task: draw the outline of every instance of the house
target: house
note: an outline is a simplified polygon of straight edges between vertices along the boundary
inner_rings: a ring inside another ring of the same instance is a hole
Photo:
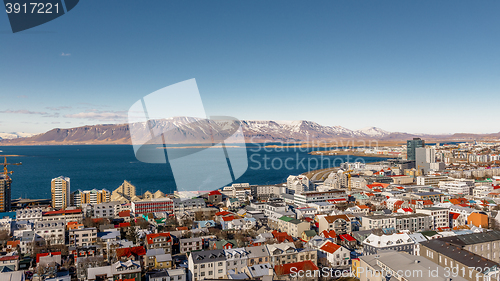
[[[266,245],[268,251],[270,255],[270,263],[273,267],[280,264],[291,263],[308,260],[313,261],[316,265],[317,257],[317,250],[309,248],[301,249],[296,248],[293,243],[289,242],[284,243],[272,244]]]
[[[15,271],[19,270],[19,256],[17,255],[12,255],[8,256],[1,256],[0,259],[0,272]]]
[[[241,206],[240,202],[238,198],[227,198],[226,201],[226,207],[230,209],[235,209],[240,207]]]
[[[319,248],[318,253],[319,257],[326,257],[331,266],[337,267],[340,266],[348,266],[350,261],[350,251],[344,247],[336,244],[332,242],[328,241]],[[326,266],[328,265],[323,265]]]
[[[226,259],[225,255],[224,250],[219,249],[217,250],[211,250],[199,252],[193,252],[189,255],[188,262],[188,280],[195,281],[206,279],[218,279],[223,278],[227,275],[226,268]]]
[[[480,227],[487,228],[489,225],[488,215],[483,212],[474,212],[476,213],[471,213],[467,218],[467,222],[469,225],[473,225],[477,227]]]
[[[320,234],[322,237],[327,238],[336,239],[337,237],[337,235],[334,230],[325,230],[320,233]]]
[[[352,249],[356,246],[357,242],[358,241],[349,234],[342,234],[340,235],[339,235],[338,239],[341,245],[349,249]]]
[[[88,268],[88,272],[87,277],[89,281],[104,280],[118,280],[137,281],[141,281],[141,275],[142,269],[140,264],[136,261],[129,260],[124,262],[119,261],[109,266],[98,267]]]
[[[247,256],[247,265],[250,266],[269,263],[269,253],[266,246],[264,245],[260,245],[262,246],[257,246],[245,247],[245,251],[248,253]]]
[[[371,234],[362,242],[363,248],[363,253],[367,255],[376,254],[382,250],[388,250],[401,251],[406,252],[410,254],[415,254],[415,242],[408,234],[402,233],[399,234],[395,233],[390,235],[379,235]]]
[[[217,204],[222,202],[222,197],[223,197],[220,191],[216,190],[209,192],[207,196],[208,196],[208,201],[214,204]]]
[[[307,242],[312,238],[316,236],[317,234],[315,230],[307,230],[303,232],[301,238],[302,240]]]
[[[247,266],[248,260],[248,254],[249,254],[246,250],[246,248],[233,248],[229,249],[223,250],[226,258],[226,271],[228,271],[232,270],[236,273],[239,273],[243,272],[243,268]]]
[[[215,223],[213,220],[207,220],[205,221],[196,221],[194,222],[195,228],[202,228],[215,227],[216,224]]]
[[[94,245],[96,243],[97,237],[97,229],[94,227],[90,228],[78,229],[69,230],[69,245],[72,246],[78,247]]]
[[[166,254],[171,254],[172,252],[173,239],[169,232],[165,232],[167,233],[158,233],[150,234],[146,235],[146,245],[147,249],[156,249],[160,248],[164,249]]]
[[[232,240],[227,240],[223,239],[219,241],[210,241],[210,249],[216,250],[214,249],[219,249],[223,250],[230,249],[237,246],[236,240],[230,239]]]
[[[156,256],[160,255],[164,255],[165,253],[164,249],[160,248],[156,249],[148,249],[144,257],[144,266],[150,268],[154,268],[155,266],[155,264]]]

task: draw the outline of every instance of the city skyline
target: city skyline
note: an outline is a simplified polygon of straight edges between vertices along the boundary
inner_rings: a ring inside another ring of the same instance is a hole
[[[327,126],[341,126],[354,130],[374,126],[393,132],[439,134],[464,133],[495,133],[500,131],[490,125],[500,114],[495,107],[500,86],[497,26],[500,22],[495,12],[500,4],[492,1],[477,4],[461,1],[403,3],[396,1],[384,3],[318,2],[313,6],[306,3],[284,1],[241,3],[229,3],[196,1],[187,3],[155,3],[155,10],[125,2],[121,5],[109,2],[82,2],[66,16],[19,34],[10,33],[6,14],[0,15],[0,57],[2,61],[0,91],[0,132],[17,132],[40,133],[56,128],[68,128],[91,124],[125,123],[125,115],[130,106],[141,97],[164,87],[192,78],[196,79],[208,116],[232,116],[242,120],[308,120]]]

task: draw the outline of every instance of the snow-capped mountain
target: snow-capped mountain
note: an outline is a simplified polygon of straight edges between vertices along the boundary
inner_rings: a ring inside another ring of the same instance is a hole
[[[36,135],[35,134],[20,132],[13,132],[9,133],[0,133],[0,139],[14,139],[21,138],[30,137],[34,135]]]
[[[176,117],[167,119],[153,120],[147,123],[96,125],[65,129],[54,129],[42,134],[21,138],[22,134],[7,134],[8,138],[3,137],[2,144],[22,144],[27,145],[34,144],[129,144],[132,140],[136,142],[163,143],[161,139],[165,139],[167,143],[202,143],[219,142],[234,134],[244,138],[248,141],[262,142],[267,141],[311,141],[343,139],[347,138],[364,139],[407,139],[410,135],[403,133],[391,133],[375,127],[366,128],[361,130],[353,130],[340,126],[324,126],[315,122],[302,120],[294,121],[278,121],[266,120],[262,121],[250,120],[243,121],[227,120],[209,120],[187,117]],[[156,136],[151,140],[151,135]]]

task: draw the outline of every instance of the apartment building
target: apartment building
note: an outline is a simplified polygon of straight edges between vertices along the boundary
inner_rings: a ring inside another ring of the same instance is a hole
[[[402,252],[389,251],[375,255],[365,255],[360,257],[358,262],[353,264],[353,271],[360,281],[385,281],[388,279],[395,281],[420,281],[424,280],[443,281],[465,281],[467,280],[459,276],[450,277],[450,268],[446,267],[440,266],[425,258],[412,255]]]
[[[207,279],[220,279],[226,277],[226,259],[225,255],[224,250],[207,250],[209,251],[193,252],[189,255],[188,262],[188,280],[195,281]]]
[[[248,260],[248,266],[251,266],[259,264],[264,264],[269,263],[269,253],[266,246],[263,245],[259,246],[245,247],[245,251],[248,253],[248,257],[247,262]]]
[[[112,219],[118,216],[121,209],[121,205],[118,201],[114,201],[112,202],[108,202],[90,205],[91,207],[91,213],[94,215],[91,217],[98,218],[107,218]]]
[[[416,213],[419,214],[425,214],[431,217],[432,219],[432,225],[431,229],[436,230],[439,228],[444,228],[449,227],[450,223],[449,218],[450,220],[449,210],[448,208],[438,207],[426,207],[428,208],[416,209]]]
[[[248,260],[248,253],[245,248],[233,248],[231,249],[225,249],[224,251],[226,258],[226,271],[228,271],[232,270],[236,273],[240,273],[243,272],[243,268],[247,266]]]
[[[316,191],[305,192],[299,193],[295,193],[293,199],[294,197],[294,203],[298,205],[307,205],[311,203],[322,202],[326,202],[330,200],[342,199],[347,200],[348,196],[344,190],[331,190],[327,191],[322,191],[324,192]]]
[[[42,218],[42,216],[43,208],[38,207],[40,208],[27,208],[16,210],[16,219],[17,221],[26,220],[35,220],[33,221],[41,220]]]
[[[494,280],[498,278],[499,269],[498,268],[498,263],[475,254],[467,250],[438,239],[434,239],[420,243],[419,256],[423,257],[445,268],[454,268],[460,277],[464,278],[469,281],[486,280]]]
[[[351,233],[352,231],[351,219],[349,216],[345,215],[336,215],[334,216],[321,216],[319,219],[319,231],[320,233],[327,229],[327,231],[334,230],[338,235],[342,234]]]
[[[164,212],[172,213],[174,209],[174,203],[172,199],[168,198],[159,198],[157,199],[153,199],[149,201],[135,201],[131,202],[131,210],[135,215],[139,215],[147,213]]]
[[[98,204],[108,202],[110,201],[111,194],[109,190],[104,189],[100,190],[95,189],[82,191],[81,189],[74,191],[71,195],[70,201],[72,206],[80,207],[84,204]]]
[[[8,175],[0,174],[0,212],[6,212],[10,211],[11,205],[11,186],[12,180]]]
[[[500,263],[500,231],[496,230],[484,232],[461,235],[439,238],[438,240],[442,241],[461,248],[468,251],[478,255],[486,259],[491,260],[497,263]]]
[[[396,222],[396,230],[409,230],[413,232],[419,231],[423,231],[432,229],[433,223],[432,217],[428,215],[424,214],[420,214],[416,214],[398,215],[395,216]]]
[[[55,209],[66,209],[70,204],[70,178],[61,176],[51,180],[52,207]]]
[[[179,244],[180,253],[189,253],[193,251],[199,251],[203,249],[203,242],[202,238],[197,237],[195,238],[185,238],[179,239]]]
[[[81,223],[83,219],[83,213],[81,209],[76,209],[74,210],[63,210],[44,212],[42,214],[42,221],[56,221],[60,220],[71,221],[76,221]]]
[[[37,221],[35,224],[35,242],[48,242],[53,245],[56,244],[65,244],[65,229],[66,225],[65,220],[54,220],[52,221]]]
[[[206,204],[203,198],[196,198],[188,199],[174,198],[173,201],[174,212],[196,211],[196,210],[207,207],[206,206]]]
[[[392,216],[380,215],[373,215],[369,216],[362,216],[361,219],[361,230],[367,230],[383,228],[396,228],[396,218]]]
[[[97,229],[95,228],[84,228],[82,229],[75,229],[69,230],[69,245],[71,246],[78,247],[94,245],[96,243],[97,237]]]

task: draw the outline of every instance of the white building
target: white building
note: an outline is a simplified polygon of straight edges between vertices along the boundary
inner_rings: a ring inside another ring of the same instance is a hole
[[[220,279],[225,277],[227,272],[226,267],[226,259],[225,255],[224,250],[211,250],[207,251],[193,252],[189,255],[188,262],[188,280],[195,281],[207,279]]]
[[[466,183],[468,182],[460,181],[451,181],[453,182],[448,182],[443,185],[442,188],[447,189],[449,194],[452,195],[470,195],[471,193],[471,186]]]
[[[435,230],[439,228],[442,228],[449,227],[449,209],[447,208],[433,207],[427,207],[429,208],[416,209],[416,213],[419,213],[426,214],[432,217],[433,225],[433,229]]]

